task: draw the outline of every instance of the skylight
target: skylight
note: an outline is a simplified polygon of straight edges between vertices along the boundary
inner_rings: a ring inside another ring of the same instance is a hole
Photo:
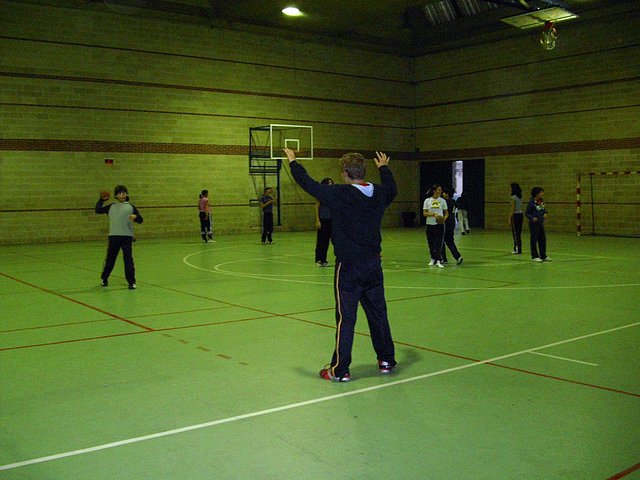
[[[548,22],[556,23],[577,18],[578,15],[558,7],[551,7],[543,9],[505,18],[502,19],[502,21],[518,28],[523,29],[533,28],[543,26]]]

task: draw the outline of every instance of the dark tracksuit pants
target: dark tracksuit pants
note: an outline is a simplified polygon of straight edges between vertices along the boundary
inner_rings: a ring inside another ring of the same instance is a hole
[[[451,224],[445,224],[444,243],[448,248],[456,261],[461,257],[454,240],[455,222]],[[447,263],[446,249],[442,246],[442,261]]]
[[[263,215],[262,236],[261,238],[263,243],[266,241],[272,242],[272,235],[274,223],[273,224],[274,218],[272,212],[263,211]]]
[[[327,262],[327,255],[329,244],[331,239],[332,231],[332,222],[331,218],[320,218],[321,227],[317,230],[317,234],[315,254],[315,261]]]
[[[101,277],[104,281],[108,279],[114,267],[119,251],[122,250],[124,262],[126,279],[129,284],[135,284],[135,268],[132,253],[132,246],[133,238],[130,236],[118,236],[114,235],[108,237],[108,247],[103,270]]]
[[[512,233],[514,244],[514,251],[518,253],[522,253],[522,243],[521,236],[523,225],[524,213],[515,213],[512,217],[511,225]]]
[[[202,239],[206,241],[206,234],[212,234],[211,223],[211,219],[210,215],[206,212],[199,212],[199,216],[201,232]]]
[[[382,267],[380,258],[375,258],[363,261],[350,263],[338,262],[335,267],[334,278],[334,289],[336,305],[336,345],[331,364],[332,375],[340,377],[349,372],[358,305],[361,304],[367,317],[372,343],[378,359],[396,365],[394,346],[389,325],[384,292]]]
[[[440,261],[442,253],[443,248],[444,232],[444,224],[431,225],[427,224],[426,229],[426,233],[430,254],[430,258],[436,261]]]
[[[544,223],[540,221],[535,221],[537,222],[529,221],[530,237],[530,241],[531,257],[534,258],[547,259],[546,248],[546,236],[544,228]]]

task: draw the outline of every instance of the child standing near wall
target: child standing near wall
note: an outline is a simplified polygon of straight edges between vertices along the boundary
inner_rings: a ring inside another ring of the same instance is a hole
[[[208,190],[202,190],[202,191],[199,197],[199,202],[198,206],[199,210],[199,216],[202,241],[207,242],[209,240],[213,241],[213,236],[211,222],[211,209],[208,197]]]
[[[96,214],[107,214],[109,218],[109,228],[108,247],[101,278],[101,286],[108,287],[108,279],[114,267],[118,252],[122,249],[125,269],[125,276],[128,283],[128,288],[132,290],[136,288],[135,268],[132,254],[133,234],[133,222],[141,224],[143,219],[136,207],[128,202],[128,188],[122,184],[115,187],[114,192],[117,202],[106,205],[103,203],[109,200],[109,192],[102,192],[95,208]]]
[[[522,254],[522,246],[521,237],[524,215],[522,209],[522,190],[518,183],[511,183],[511,208],[508,223],[511,229],[513,238],[513,249],[512,254]]]
[[[318,200],[316,203],[316,227],[317,233],[315,253],[316,266],[323,267],[328,267],[327,256],[329,244],[332,239],[332,226],[331,211],[329,207]],[[333,185],[334,183],[332,179],[326,176],[320,183],[326,185]]]
[[[448,215],[444,224],[445,228],[444,237],[444,243],[454,257],[458,265],[463,262],[463,258],[458,250],[454,240],[455,222],[454,210],[455,204],[453,197],[454,192],[452,188],[444,188],[442,195],[446,202],[448,211]],[[444,265],[448,263],[446,254],[446,250],[443,245],[442,250],[442,261]]]
[[[544,189],[540,187],[534,187],[531,192],[531,198],[527,206],[525,214],[529,221],[531,257],[534,262],[552,261],[547,257],[546,248],[546,236],[544,228],[544,223],[548,215],[543,198],[544,194]]]
[[[266,187],[260,201],[260,207],[262,211],[262,234],[261,239],[263,245],[264,243],[273,244],[272,236],[273,228],[273,206],[275,201],[272,195],[272,187]]]

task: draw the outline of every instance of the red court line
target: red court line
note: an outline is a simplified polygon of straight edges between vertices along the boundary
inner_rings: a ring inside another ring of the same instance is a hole
[[[7,333],[12,333],[24,331],[35,330],[47,329],[54,328],[79,325],[93,323],[99,323],[108,321],[112,321],[108,319],[103,319],[99,320],[93,320],[74,322],[57,324],[49,325],[44,325],[14,329],[4,330],[0,330],[0,334]]]
[[[438,354],[452,357],[478,363],[485,363],[485,365],[501,368],[527,374],[577,385],[584,386],[591,388],[598,389],[640,398],[640,394],[589,383],[579,381],[532,371],[490,362],[483,362],[477,359],[465,356],[419,346],[394,340],[395,344],[403,345],[412,348]],[[363,333],[358,334],[367,337],[370,335]]]
[[[203,308],[188,310],[175,311],[167,312],[163,312],[146,314],[134,315],[129,318],[159,317],[170,315],[178,315],[190,313],[203,312],[208,312],[225,309],[231,307],[227,305],[216,307]]]
[[[30,283],[3,273],[0,273],[4,277],[44,292],[64,299],[76,304],[90,309],[111,317],[120,321],[130,324],[147,331],[154,331],[152,328],[135,322],[122,317],[77,300],[53,291]]]
[[[113,334],[93,337],[87,337],[76,339],[66,340],[37,344],[32,344],[10,347],[0,348],[0,352],[5,351],[31,348],[44,347],[69,343],[85,342],[90,341],[108,339],[123,336],[139,334],[154,333],[178,330],[201,327],[213,326],[230,324],[263,319],[280,317],[277,315],[270,315],[268,316],[254,317],[250,318],[224,321],[218,322],[213,322],[205,324],[201,324],[181,326],[161,328],[150,330],[117,334]],[[33,327],[33,329],[48,328],[46,327]],[[67,324],[70,325],[77,325],[75,324]]]
[[[618,480],[626,476],[635,471],[640,470],[640,463],[639,463],[635,465],[606,479],[607,480]]]
[[[492,363],[485,363],[488,365],[528,374],[538,376],[544,378],[556,380],[569,383],[612,392],[640,398],[640,394],[612,388],[564,378],[523,369]]]
[[[162,285],[158,285],[146,282],[145,284],[173,292],[179,293],[185,295],[216,302],[226,306],[235,307],[263,314],[270,316],[287,316],[285,315],[278,314],[271,312],[266,311],[260,309],[237,304],[231,302],[220,300],[203,295],[198,294],[169,287]]]
[[[491,362],[484,362],[478,359],[449,352],[446,352],[430,348],[394,340],[395,345],[402,345],[419,350],[426,351],[433,353],[476,363],[484,363],[489,366],[497,367],[544,378],[551,379],[568,383],[612,392],[640,398],[640,394],[603,386],[555,376],[509,366],[499,364]],[[335,329],[335,325],[328,325],[307,320],[300,319],[290,316],[295,314],[281,315],[280,316],[292,319],[303,323],[307,323],[322,327]],[[359,336],[370,337],[370,333],[358,332],[353,333]],[[446,295],[447,293],[433,295]]]
[[[276,317],[288,318],[308,323],[325,326],[326,325],[294,318],[289,314],[277,314],[218,300],[213,300],[227,305],[246,309],[266,314],[267,316],[223,322],[216,322],[207,324],[172,327],[157,330],[131,321],[84,303],[49,290],[29,283],[2,273],[1,275],[18,282],[60,297],[70,301],[105,314],[117,319],[144,329],[148,332],[176,330],[221,324],[241,322],[263,318]],[[492,366],[564,382],[636,397],[640,398],[640,394],[569,379],[489,362],[485,365]],[[61,341],[42,344],[3,348],[0,351],[77,342],[122,336],[132,334],[130,333],[87,338],[83,339]],[[401,342],[395,341],[394,343],[425,351],[479,363],[482,361],[473,358]],[[212,299],[207,297],[166,287],[161,288],[201,298]],[[359,335],[370,336],[363,333],[355,333]],[[447,292],[439,295],[446,295],[451,293]]]
[[[103,339],[107,339],[125,336],[144,334],[152,333],[148,331],[135,331],[137,332],[132,332],[116,334],[113,334],[95,337],[74,339],[68,340],[64,340],[46,343],[38,344],[33,344],[11,347],[0,348],[0,352],[4,351],[26,349],[30,348],[50,346],[71,343],[83,342],[87,341]]]
[[[213,326],[221,325],[225,325],[235,323],[247,322],[257,320],[272,318],[282,317],[282,315],[270,314],[271,315],[260,316],[256,317],[244,318],[239,319],[205,323],[201,324],[195,324],[178,326],[170,327],[158,328],[153,331],[155,332],[162,332],[195,328]]]

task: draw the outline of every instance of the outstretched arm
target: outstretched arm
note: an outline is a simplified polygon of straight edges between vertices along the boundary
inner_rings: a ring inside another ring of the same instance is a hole
[[[98,214],[107,214],[109,211],[111,203],[105,206],[104,207],[104,203],[109,200],[109,194],[106,192],[101,192],[100,197],[96,204],[95,209],[95,213]]]
[[[288,148],[285,148],[283,149],[286,155],[289,162],[290,163],[296,160],[296,157],[295,153],[292,149]]]
[[[329,194],[330,190],[329,186],[320,184],[310,177],[302,165],[296,161],[296,156],[294,150],[285,147],[283,150],[287,156],[289,163],[292,175],[297,184],[305,191],[320,201],[327,204],[330,200],[331,195]]]
[[[376,164],[376,165],[379,169],[382,166],[388,166],[390,159],[384,152],[380,152],[376,151],[376,157],[374,160]]]
[[[382,185],[387,189],[387,204],[390,204],[397,195],[397,187],[390,169],[388,167],[390,159],[385,153],[376,151],[376,156],[374,161],[379,171]]]

